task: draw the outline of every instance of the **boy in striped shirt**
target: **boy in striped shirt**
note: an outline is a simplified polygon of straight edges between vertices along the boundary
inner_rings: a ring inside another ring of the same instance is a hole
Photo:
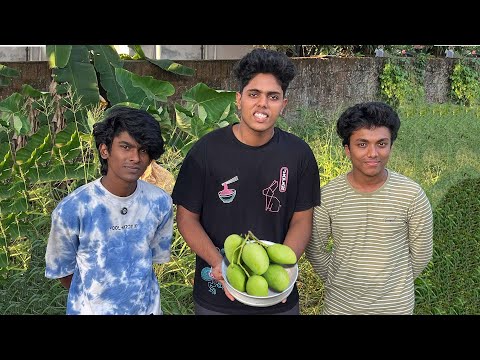
[[[325,293],[323,314],[412,314],[415,300],[414,281],[431,261],[433,224],[431,205],[424,191],[417,183],[402,175],[386,168],[389,157],[400,126],[400,120],[396,112],[388,105],[380,102],[366,102],[349,107],[337,120],[337,133],[342,139],[345,152],[352,164],[352,170],[335,178],[321,189],[322,201],[320,206],[315,207],[311,239],[306,249],[306,256],[324,283]]]

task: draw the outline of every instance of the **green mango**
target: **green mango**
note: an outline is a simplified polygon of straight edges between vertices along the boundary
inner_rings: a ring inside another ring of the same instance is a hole
[[[233,288],[242,292],[245,292],[246,286],[246,276],[245,272],[237,265],[232,263],[227,267],[226,272],[226,274],[228,282],[232,285]]]
[[[242,255],[241,257],[243,261],[254,274],[258,275],[262,275],[268,268],[270,261],[267,253],[263,246],[262,246],[257,243],[247,243],[243,248]]]
[[[295,264],[297,262],[297,258],[295,253],[289,246],[282,244],[274,244],[267,247],[267,251],[269,259],[274,263],[278,264],[291,265]]]
[[[232,260],[237,260],[233,258],[240,245],[244,239],[244,238],[237,234],[231,234],[225,239],[224,244],[224,248],[225,254],[227,258],[230,263],[235,262]],[[238,252],[236,255],[238,256]]]
[[[270,264],[266,272],[262,275],[267,281],[269,287],[278,292],[281,292],[288,288],[290,282],[290,278],[288,273],[285,268],[280,265],[276,264]]]
[[[268,294],[268,284],[265,278],[259,275],[251,275],[247,281],[246,286],[246,290],[247,294],[254,296],[267,296]]]

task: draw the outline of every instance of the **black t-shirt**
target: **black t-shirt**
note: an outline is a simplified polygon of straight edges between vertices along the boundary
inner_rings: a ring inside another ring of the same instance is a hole
[[[273,138],[267,143],[256,148],[242,143],[233,134],[232,125],[211,132],[199,139],[186,156],[178,175],[172,196],[174,203],[200,215],[200,222],[214,244],[223,255],[223,243],[227,236],[233,233],[245,235],[250,230],[260,239],[282,244],[287,233],[294,212],[306,210],[320,204],[320,184],[318,166],[310,147],[299,137],[276,128]],[[288,311],[299,302],[296,284],[286,303],[263,308],[245,305],[237,301],[230,301],[225,295],[220,283],[210,277],[210,265],[197,255],[193,295],[196,301],[205,308],[216,311],[234,314],[264,314]]]

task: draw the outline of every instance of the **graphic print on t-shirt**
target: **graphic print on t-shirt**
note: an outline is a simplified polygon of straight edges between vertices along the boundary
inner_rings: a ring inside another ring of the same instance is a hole
[[[217,193],[220,199],[223,203],[231,203],[234,199],[236,195],[236,191],[237,190],[228,188],[228,185],[237,181],[238,181],[238,176],[236,176],[222,183],[223,189]]]
[[[278,189],[278,181],[274,179],[270,186],[262,190],[262,193],[265,197],[265,211],[274,212],[279,212],[281,206],[280,201],[277,197],[274,196],[275,191]]]
[[[221,289],[223,288],[222,284],[213,277],[212,272],[212,268],[211,266],[207,266],[202,268],[201,272],[201,276],[202,280],[206,281],[208,286],[209,292],[214,295],[218,294],[217,293],[217,288]],[[223,257],[224,256],[225,256],[224,248],[220,250],[217,246],[217,249]]]
[[[280,170],[279,185],[280,183],[279,190],[281,192],[286,192],[287,188],[288,180],[288,168],[286,167],[282,167]]]
[[[212,268],[210,267],[204,267],[201,271],[201,278],[208,283],[209,292],[213,294],[214,295],[216,295],[217,290],[215,289],[219,288],[222,289],[222,286],[220,282],[219,282],[214,278],[213,277],[211,273]]]

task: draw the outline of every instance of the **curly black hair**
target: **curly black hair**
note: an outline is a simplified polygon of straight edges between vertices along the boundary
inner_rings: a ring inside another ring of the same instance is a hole
[[[366,128],[371,129],[384,126],[390,130],[391,134],[391,145],[396,140],[400,125],[400,120],[398,114],[392,107],[385,103],[381,102],[365,102],[357,104],[346,109],[340,116],[338,120],[336,129],[337,133],[342,140],[342,146],[349,145],[351,135],[355,131],[361,128]]]
[[[288,56],[283,53],[272,50],[257,48],[245,55],[235,66],[233,70],[235,76],[240,84],[240,92],[242,92],[244,88],[254,76],[260,73],[272,74],[277,78],[281,85],[284,94],[284,96],[290,82],[296,76],[295,66]]]
[[[100,145],[105,144],[110,152],[111,150],[113,139],[122,132],[126,131],[140,145],[146,148],[148,154],[151,160],[158,159],[164,152],[164,142],[162,136],[159,122],[150,114],[144,110],[131,108],[124,106],[117,106],[110,109],[107,113],[103,121],[94,124],[93,131],[97,149],[100,153]],[[100,156],[101,170],[102,175],[106,175],[108,170],[108,162]]]

